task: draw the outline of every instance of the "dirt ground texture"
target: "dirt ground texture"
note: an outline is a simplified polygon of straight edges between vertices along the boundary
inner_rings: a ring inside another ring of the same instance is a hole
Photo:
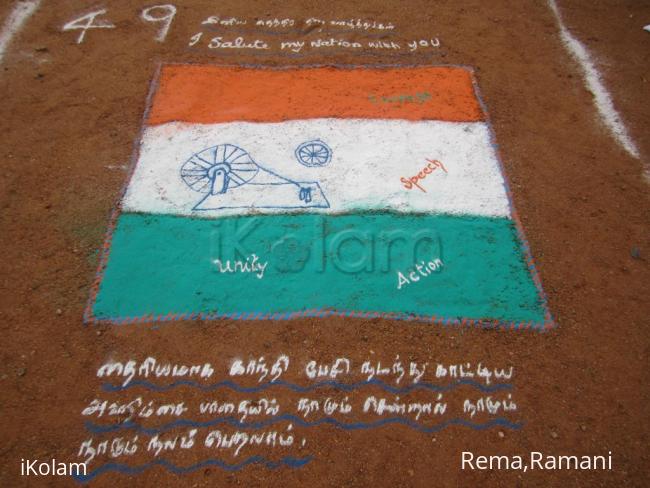
[[[562,0],[558,2],[568,28],[591,52],[641,154],[641,162],[619,147],[600,121],[578,67],[562,45],[555,19],[546,2],[496,0],[492,1],[327,2],[320,5],[290,1],[177,1],[177,16],[164,43],[153,42],[156,26],[143,26],[138,15],[147,4],[131,0],[104,2],[115,29],[89,31],[83,44],[75,44],[78,32],[61,32],[61,25],[99,6],[93,1],[45,1],[13,42],[0,68],[0,90],[4,93],[0,122],[0,229],[0,379],[0,485],[5,486],[76,486],[70,478],[20,478],[20,458],[75,459],[81,441],[87,437],[80,412],[100,391],[95,369],[108,358],[153,357],[174,362],[218,362],[215,358],[289,355],[296,364],[342,356],[361,362],[373,351],[377,358],[401,357],[450,363],[487,362],[513,365],[521,430],[499,434],[499,428],[476,431],[455,425],[430,436],[394,424],[366,431],[342,431],[326,424],[309,432],[308,450],[316,459],[301,469],[269,469],[254,465],[235,473],[209,467],[179,477],[158,466],[132,478],[114,472],[96,477],[90,486],[420,486],[646,486],[650,483],[648,369],[650,365],[649,184],[641,175],[650,158],[650,115],[649,92],[650,34],[641,28],[650,22],[650,2]],[[379,319],[301,319],[277,322],[220,320],[115,326],[85,326],[82,319],[111,211],[121,193],[154,72],[161,62],[285,65],[306,64],[453,64],[473,66],[485,101],[515,202],[558,328],[547,333],[460,329]],[[278,52],[263,58],[247,52],[233,54],[188,47],[188,41],[209,14],[247,18],[286,17],[369,18],[396,23],[395,39],[439,37],[441,48],[429,53],[371,55],[334,52],[291,59]],[[613,454],[612,471],[461,471],[459,459],[462,450],[486,454],[519,454],[534,450],[557,454]],[[178,457],[188,465],[201,459],[201,453]],[[3,19],[14,2],[4,1],[0,13]],[[278,400],[293,393],[277,390]]]

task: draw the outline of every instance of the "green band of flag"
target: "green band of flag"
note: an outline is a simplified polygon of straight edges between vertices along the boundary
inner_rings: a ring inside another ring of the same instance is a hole
[[[211,314],[294,312],[309,309],[328,309],[424,315],[448,318],[489,318],[507,321],[544,322],[544,310],[521,253],[514,224],[509,219],[459,216],[375,213],[362,215],[270,215],[251,217],[230,217],[216,220],[162,215],[121,214],[113,236],[110,257],[93,311],[97,319],[195,313]]]

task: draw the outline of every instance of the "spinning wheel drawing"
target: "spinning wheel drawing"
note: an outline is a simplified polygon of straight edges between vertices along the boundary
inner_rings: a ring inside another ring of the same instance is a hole
[[[250,181],[258,173],[259,168],[247,152],[236,146],[229,144],[223,144],[206,149],[195,154],[187,161],[183,165],[181,169],[181,176],[183,180],[192,190],[202,193],[210,193],[215,194],[224,193],[230,188],[235,188]]]
[[[296,149],[295,154],[299,162],[304,165],[310,167],[324,166],[330,162],[332,157],[332,152],[328,145],[322,141],[317,139],[312,141],[304,142]]]
[[[317,182],[297,182],[279,175],[258,165],[245,150],[235,145],[226,143],[211,147],[196,153],[181,166],[180,173],[181,179],[191,190],[205,195],[192,210],[216,210],[230,208],[328,208],[329,204]]]

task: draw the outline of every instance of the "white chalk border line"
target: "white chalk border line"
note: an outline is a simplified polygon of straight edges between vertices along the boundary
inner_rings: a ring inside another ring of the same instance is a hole
[[[16,3],[13,9],[5,21],[0,32],[0,63],[2,63],[5,54],[9,45],[13,38],[22,27],[26,20],[34,13],[41,3],[41,0],[23,0]]]
[[[561,39],[566,49],[579,65],[587,88],[592,94],[594,98],[594,102],[603,123],[622,148],[636,159],[640,159],[639,151],[630,136],[619,114],[614,107],[612,98],[604,84],[598,71],[586,47],[571,34],[563,22],[556,0],[548,0],[548,4],[553,12],[559,27]]]

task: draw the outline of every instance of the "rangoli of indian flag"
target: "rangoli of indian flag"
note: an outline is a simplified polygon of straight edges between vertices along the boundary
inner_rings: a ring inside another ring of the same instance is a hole
[[[179,319],[285,319],[310,316],[382,317],[452,324],[547,329],[554,325],[512,203],[487,118],[470,69],[456,66],[396,67],[297,67],[277,69],[206,65],[163,65],[156,80],[128,182],[112,220],[86,315],[87,321],[119,323]]]

